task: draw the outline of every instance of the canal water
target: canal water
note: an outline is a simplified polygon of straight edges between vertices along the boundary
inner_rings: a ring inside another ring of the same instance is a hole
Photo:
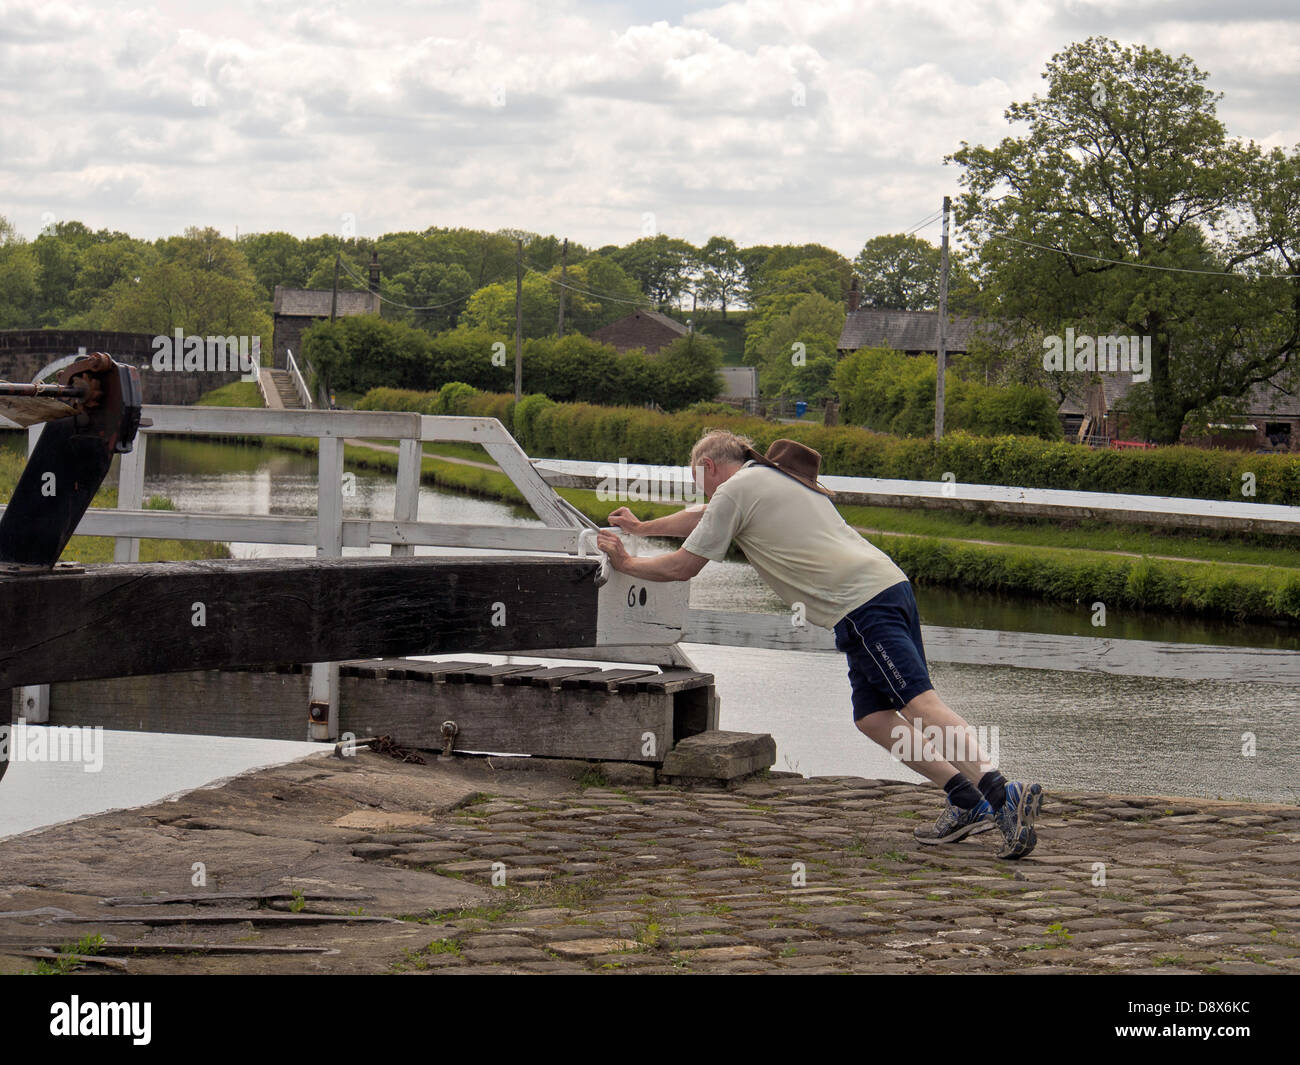
[[[1282,685],[1106,676],[1005,667],[934,664],[931,671],[939,694],[972,723],[985,728],[1008,777],[1041,781],[1048,788],[1182,795],[1293,803],[1300,800],[1300,688]],[[777,741],[777,770],[919,780],[852,726],[846,665],[841,656],[684,644],[696,667],[715,674],[723,729],[771,733]],[[0,788],[0,837],[104,809],[144,803],[242,771],[320,750],[312,744],[105,732],[103,770],[37,762],[12,764]],[[315,456],[230,444],[155,438],[150,440],[145,492],[169,496],[181,511],[312,516],[317,505]],[[1085,604],[1068,608],[940,589],[916,589],[925,624],[1095,636]],[[1174,617],[1115,617],[1113,611],[1105,633],[1108,637],[1297,649],[1294,630],[1196,622]],[[710,563],[692,583],[692,607],[784,613],[785,608],[744,562]],[[425,487],[420,490],[420,520],[462,523],[540,525],[529,510]],[[391,517],[394,493],[392,475],[357,470],[354,494],[344,499],[346,517]],[[310,547],[237,543],[230,546],[236,557],[311,555]],[[19,434],[1,434],[0,446],[21,447]],[[492,553],[418,548],[420,554]],[[495,663],[513,660],[505,656],[474,655]]]

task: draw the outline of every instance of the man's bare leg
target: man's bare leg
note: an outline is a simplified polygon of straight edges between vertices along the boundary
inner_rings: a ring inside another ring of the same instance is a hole
[[[942,756],[973,783],[978,784],[984,775],[998,766],[980,747],[976,730],[941,699],[935,690],[931,689],[917,696],[907,704],[901,714],[909,724],[921,720],[923,729],[929,727],[937,728],[947,741]]]
[[[926,741],[912,722],[917,715],[906,718],[896,711],[877,711],[858,719],[855,723],[858,729],[880,746],[891,752],[896,749],[913,754],[912,758],[900,758],[907,766],[942,788],[955,774],[963,771],[944,759],[942,752]],[[910,709],[917,700],[913,700],[905,709]],[[920,752],[920,759],[914,756]]]

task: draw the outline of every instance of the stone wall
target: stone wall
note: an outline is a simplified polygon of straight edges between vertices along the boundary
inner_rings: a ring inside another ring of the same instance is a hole
[[[105,331],[36,330],[0,330],[0,381],[28,382],[42,368],[58,358],[78,353],[83,348],[86,352],[105,351],[118,361],[139,367],[144,403],[149,404],[190,405],[206,392],[241,378],[239,371],[156,372],[152,369],[153,335]]]

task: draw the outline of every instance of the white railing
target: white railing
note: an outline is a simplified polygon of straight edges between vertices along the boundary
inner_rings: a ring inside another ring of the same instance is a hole
[[[823,475],[818,480],[835,494],[836,504],[953,510],[1020,517],[1041,517],[1060,520],[1100,519],[1159,527],[1300,535],[1300,506],[1103,492],[1028,488],[943,481],[920,481]],[[652,470],[662,482],[674,476],[690,486],[689,468],[628,464],[624,469],[615,464],[545,458],[537,460],[537,470],[549,484],[564,487],[593,489],[621,472],[627,479],[647,478]]]
[[[291,350],[286,348],[287,366],[291,381],[302,402],[305,409],[314,409],[315,405],[309,390]]]

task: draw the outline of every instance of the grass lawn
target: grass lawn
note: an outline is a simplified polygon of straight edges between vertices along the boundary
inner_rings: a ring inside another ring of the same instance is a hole
[[[232,555],[225,544],[216,542],[145,539],[140,539],[140,562],[200,559],[228,558]],[[87,564],[114,561],[114,540],[110,537],[95,537],[78,535],[71,538],[62,555],[63,560]],[[16,452],[0,449],[0,503],[8,500],[26,464],[25,458]],[[92,507],[113,508],[117,502],[117,488],[105,485],[98,491],[92,501]],[[160,496],[153,496],[145,501],[144,509],[175,509],[170,500]]]
[[[206,393],[196,401],[195,405],[204,406],[235,407],[255,407],[260,408],[265,406],[257,382],[233,382]]]

